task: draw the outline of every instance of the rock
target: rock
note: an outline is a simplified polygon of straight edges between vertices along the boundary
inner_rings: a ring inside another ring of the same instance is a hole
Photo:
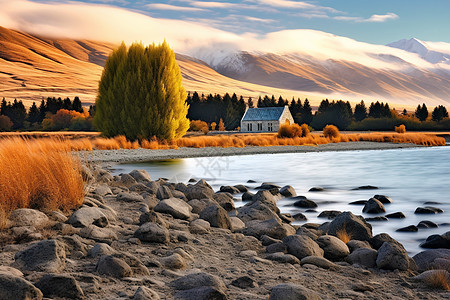
[[[339,267],[338,265],[334,263],[323,257],[317,256],[308,256],[301,259],[300,263],[302,266],[306,264],[312,265],[325,269],[338,269]]]
[[[443,210],[439,208],[427,206],[428,207],[419,207],[415,210],[414,214],[432,214],[443,213]]]
[[[393,203],[393,200],[391,198],[384,195],[374,195],[373,199],[374,198],[377,199],[379,201],[384,204],[388,204]]]
[[[318,218],[322,218],[333,219],[337,217],[338,215],[342,213],[341,211],[331,210],[325,210],[327,211],[322,211],[318,216]]]
[[[285,197],[293,197],[297,196],[295,189],[291,186],[289,185],[287,185],[283,187],[279,190],[280,194],[284,196]]]
[[[237,187],[229,186],[221,186],[220,188],[220,192],[230,193],[231,194],[235,194],[240,193],[239,189],[235,188]]]
[[[429,270],[422,273],[414,277],[413,276],[413,280],[420,282],[422,282],[429,286],[433,288],[440,288],[447,289],[448,291],[448,287],[450,282],[450,273],[446,270],[445,270],[439,269],[441,270]]]
[[[23,300],[42,300],[43,296],[42,292],[31,283],[28,281],[19,277],[4,274],[0,274],[0,299]]]
[[[260,190],[265,190],[276,189],[280,189],[280,186],[277,185],[272,183],[265,182],[260,185],[260,186],[255,188],[255,189]]]
[[[364,205],[369,201],[367,200],[359,200],[351,202],[350,201],[349,205]]]
[[[387,214],[386,217],[390,219],[402,219],[407,217],[403,214],[405,213],[399,212],[394,212],[396,213]]]
[[[243,276],[233,280],[231,283],[231,285],[238,287],[242,289],[253,288],[258,286],[257,284],[251,277],[247,276]]]
[[[67,221],[69,219],[66,216],[59,211],[53,211],[49,213],[49,216],[51,220],[55,220],[54,221],[63,223]]]
[[[351,189],[353,190],[373,190],[378,189],[378,187],[369,185],[364,185],[366,186],[362,186],[355,188]]]
[[[186,262],[183,257],[179,254],[177,253],[175,253],[171,255],[163,258],[160,258],[160,261],[163,266],[170,269],[182,269],[186,268]]]
[[[230,217],[231,226],[231,230],[234,232],[240,231],[244,229],[246,224],[237,217]]]
[[[380,222],[389,221],[389,219],[387,217],[383,216],[375,216],[377,217],[366,218],[364,219],[368,222]]]
[[[325,191],[325,188],[321,187],[313,187],[309,189],[309,192],[321,192]]]
[[[214,195],[214,190],[203,180],[199,180],[196,184],[187,186],[187,190],[185,194],[188,200],[197,199],[203,199],[207,198],[208,199],[212,199]]]
[[[271,244],[266,247],[266,252],[269,253],[275,253],[280,252],[285,253],[287,248],[285,244],[280,241],[281,242],[278,242]]]
[[[450,270],[450,249],[433,249],[429,250],[423,251],[414,256],[413,259],[415,261],[420,272],[431,269],[439,269],[443,267],[443,266],[447,266],[447,270]]]
[[[118,194],[116,198],[118,201],[129,202],[141,202],[145,199],[140,195],[135,193],[126,192],[122,192]]]
[[[105,227],[109,225],[108,219],[102,210],[102,209],[95,207],[83,207],[74,212],[69,218],[68,223],[75,227],[86,227],[92,224],[101,227]]]
[[[94,180],[94,177],[90,168],[83,164],[82,164],[80,168],[80,170],[83,181],[88,182]]]
[[[234,210],[235,209],[233,197],[230,193],[219,192],[214,195],[213,198],[217,203],[227,211],[229,212]]]
[[[174,298],[174,299],[179,300],[213,300],[211,299],[218,300],[224,300],[228,299],[228,298],[224,292],[214,287],[208,286],[202,286],[204,287],[200,287],[187,290],[182,290],[175,293]]]
[[[212,227],[222,228],[227,229],[231,229],[231,224],[230,219],[226,211],[221,207],[216,205],[212,205],[208,207],[207,207],[201,211],[199,217],[209,222]]]
[[[50,298],[54,297],[58,297],[66,299],[84,299],[84,294],[78,283],[73,276],[65,275],[46,274],[34,285],[40,289],[45,297]]]
[[[169,233],[167,229],[158,224],[149,222],[142,225],[138,228],[134,234],[135,237],[144,242],[159,243],[165,243],[169,242]]]
[[[159,190],[160,184],[158,182],[154,181],[151,181],[144,184],[148,187],[149,191],[150,191],[155,195],[156,195],[158,188]]]
[[[190,232],[196,234],[205,234],[209,232],[210,230],[210,224],[209,222],[202,219],[198,219],[193,221],[190,223]]]
[[[431,221],[425,220],[420,222],[419,222],[417,226],[419,228],[438,228],[438,225],[435,223]]]
[[[282,252],[277,252],[269,254],[266,258],[268,258],[267,259],[281,263],[298,264],[300,264],[300,260],[296,257],[295,256],[290,254],[286,254]]]
[[[296,200],[293,204],[293,206],[301,208],[315,208],[319,206],[314,202],[315,201],[310,200],[303,196],[299,196],[291,198],[292,200]]]
[[[133,177],[137,182],[142,182],[146,183],[151,181],[151,177],[150,176],[147,172],[146,170],[140,169],[138,170],[134,170],[129,173],[129,175]]]
[[[319,233],[317,229],[309,228],[305,227],[301,227],[297,229],[296,234],[299,235],[304,235],[309,237],[314,240],[315,240],[322,234],[320,233]]]
[[[281,242],[281,240],[272,238],[272,237],[265,235],[264,235],[260,237],[261,242],[263,246],[267,246],[275,243]]]
[[[432,248],[436,249],[439,248],[450,249],[450,231],[447,232],[441,235],[437,235],[437,234],[428,236],[426,240],[426,241],[420,244],[420,247],[425,248]]]
[[[289,283],[283,283],[273,287],[270,295],[269,300],[321,300],[322,298],[315,292],[300,285]]]
[[[244,250],[239,253],[239,256],[246,258],[254,257],[258,255],[256,251],[252,250]]]
[[[139,220],[139,225],[142,225],[149,222],[156,223],[162,226],[163,227],[167,228],[169,227],[167,223],[161,215],[161,214],[158,213],[153,211],[148,211],[150,212],[146,212],[140,215]]]
[[[114,195],[113,194],[109,186],[105,184],[102,184],[95,188],[92,192],[94,194],[102,197],[110,195]]]
[[[377,250],[382,246],[384,242],[394,243],[398,243],[398,242],[386,233],[383,233],[379,234],[370,239],[369,241],[372,247]]]
[[[291,225],[281,223],[279,219],[275,218],[268,220],[264,221],[256,220],[247,222],[245,227],[242,232],[246,235],[255,236],[253,237],[259,238],[264,235],[266,235],[276,239],[281,239],[289,235],[295,234],[295,230]]]
[[[131,175],[127,174],[121,174],[120,177],[120,182],[125,186],[128,188],[137,183],[136,181]]]
[[[340,260],[344,258],[348,255],[350,254],[350,252],[348,246],[343,242],[339,239],[333,236],[329,235],[324,235],[319,237],[316,241],[316,242],[324,251],[324,257],[331,260]]]
[[[373,292],[375,290],[373,286],[367,284],[361,283],[363,282],[359,282],[354,284],[353,284],[351,288],[353,291],[365,293],[363,292]]]
[[[419,228],[414,225],[409,225],[409,226],[397,229],[396,231],[399,232],[417,232]]]
[[[177,290],[188,290],[201,287],[213,287],[220,291],[226,291],[226,286],[219,277],[203,272],[198,273],[194,273],[186,275],[175,280],[169,283],[168,285],[173,288]]]
[[[279,198],[274,196],[269,190],[260,190],[262,191],[258,191],[253,197],[252,200],[257,203],[261,203],[266,205],[273,211],[279,213],[279,209],[276,204],[279,199]]]
[[[134,295],[133,300],[160,300],[160,298],[158,294],[154,291],[144,286],[140,286]]]
[[[198,214],[204,209],[209,206],[214,205],[218,206],[217,205],[219,204],[215,201],[210,199],[205,199],[197,200],[199,199],[194,199],[187,202],[192,208],[192,213]]]
[[[64,244],[56,240],[44,240],[31,245],[26,249],[15,254],[15,265],[17,265],[19,269],[29,271],[34,271],[58,273],[64,269],[66,256]]]
[[[167,186],[163,185],[159,187],[156,193],[157,198],[160,200],[168,199],[173,197],[171,189]]]
[[[274,209],[270,203],[266,203],[259,201],[254,201],[249,203],[248,203],[242,207],[238,208],[238,216],[245,224],[249,221],[256,220],[260,220],[262,221],[280,217],[278,215],[279,211],[277,207],[274,211]]]
[[[345,259],[351,264],[355,264],[366,267],[371,268],[372,268],[376,266],[376,261],[378,253],[376,250],[367,248],[359,248],[355,250]]]
[[[297,221],[306,221],[307,219],[307,217],[302,213],[297,213],[293,215],[293,218]]]
[[[103,243],[99,243],[99,244],[94,245],[94,247],[89,250],[88,255],[93,258],[96,258],[105,255],[111,255],[116,253],[116,251],[107,244]]]
[[[317,243],[307,236],[301,235],[291,235],[283,238],[283,243],[286,244],[288,253],[293,255],[301,260],[305,257],[310,256],[323,256],[324,251],[321,249]]]
[[[87,254],[88,250],[86,245],[79,235],[73,234],[75,235],[67,236],[60,236],[56,238],[58,241],[62,242],[65,248],[66,253],[66,257],[70,257],[74,256],[79,258],[80,256],[84,256]]]
[[[238,189],[240,193],[243,193],[248,192],[248,187],[245,186],[241,184],[233,186]]]
[[[150,275],[149,271],[145,265],[135,256],[127,253],[125,252],[119,252],[112,255],[111,256],[115,258],[117,258],[124,261],[131,269],[133,274],[136,275],[141,275],[146,276]]]
[[[115,231],[112,230],[108,228],[101,228],[94,225],[89,225],[89,226],[82,228],[80,232],[80,236],[85,238],[90,239],[97,241],[117,240],[118,238],[115,232]]]
[[[371,249],[372,248],[368,241],[351,240],[345,245],[347,245],[351,253],[352,252],[356,250],[356,249],[365,248]]]
[[[382,203],[378,200],[374,198],[372,198],[368,200],[368,201],[365,205],[362,211],[365,213],[372,214],[377,214],[385,212],[385,209]]]
[[[376,264],[378,268],[382,269],[393,270],[398,269],[402,271],[408,270],[409,266],[409,258],[407,254],[405,249],[399,243],[395,244],[393,243],[385,242],[378,250],[378,256],[377,254]]]
[[[253,199],[254,195],[253,193],[246,191],[248,192],[244,192],[241,198],[243,202],[244,201],[249,201]]]
[[[9,223],[10,227],[22,226],[26,226],[43,227],[48,224],[49,218],[43,213],[37,210],[33,209],[23,208],[19,208],[21,209],[16,209],[12,211],[8,218]]]
[[[171,215],[175,218],[180,219],[187,220],[191,218],[191,215],[192,207],[184,201],[180,199],[176,198],[168,198],[170,199],[166,199],[159,202],[154,209],[154,211],[162,213],[166,213]]]
[[[361,240],[369,240],[372,236],[372,230],[371,225],[366,222],[361,216],[356,216],[350,212],[344,212],[337,216],[329,225],[329,229],[328,234],[336,236],[338,232],[342,231],[347,233],[352,239]]]
[[[128,277],[133,274],[131,267],[123,260],[112,256],[104,255],[99,260],[96,266],[96,270],[99,274],[119,278]]]
[[[23,273],[19,270],[15,268],[8,266],[0,266],[0,274],[3,275],[8,275],[18,277],[22,277],[23,275]]]

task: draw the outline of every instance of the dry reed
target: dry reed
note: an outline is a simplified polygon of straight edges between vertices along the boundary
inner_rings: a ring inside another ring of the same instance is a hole
[[[63,211],[67,211],[82,204],[84,193],[84,186],[80,170],[80,162],[71,155],[71,148],[69,143],[53,139],[25,140],[21,138],[8,138],[0,141],[0,193],[2,197],[0,205],[0,213],[4,220],[12,210],[19,208],[32,208],[47,211],[59,209]]]
[[[338,238],[346,244],[351,240],[351,234],[347,232],[346,228],[345,227],[340,229],[336,231],[336,237]]]

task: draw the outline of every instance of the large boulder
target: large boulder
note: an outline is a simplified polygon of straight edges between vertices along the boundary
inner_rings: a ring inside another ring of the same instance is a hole
[[[118,201],[129,202],[141,202],[145,199],[142,196],[136,193],[132,192],[122,192],[118,194],[116,198]]]
[[[427,206],[425,207],[419,207],[415,210],[414,214],[434,214],[443,213],[443,210],[439,208]]]
[[[269,190],[263,190],[259,191],[253,196],[252,201],[262,203],[269,207],[273,212],[280,213],[279,209],[277,205],[277,200],[279,200],[279,198],[274,196]]]
[[[276,252],[268,255],[266,258],[267,259],[278,262],[282,263],[299,264],[300,264],[300,260],[296,257],[290,254],[286,254],[282,252]]]
[[[188,200],[197,199],[205,199],[203,198],[213,199],[214,193],[214,191],[208,183],[202,179],[195,184],[193,185],[189,185],[187,186],[187,190],[184,192]]]
[[[133,300],[160,300],[160,298],[158,294],[154,291],[144,286],[140,286],[136,291],[133,297]]]
[[[286,185],[279,190],[280,194],[284,196],[285,197],[293,197],[297,196],[295,189],[291,186],[290,185]]]
[[[191,218],[191,215],[192,207],[184,201],[180,199],[176,198],[168,198],[170,199],[166,199],[159,202],[154,209],[155,212],[166,213],[171,215],[175,218],[180,219],[187,220]]]
[[[111,256],[103,255],[99,260],[96,266],[96,270],[99,274],[119,278],[127,277],[132,276],[133,272],[131,268],[124,260]]]
[[[232,194],[231,194],[227,192],[218,192],[220,193],[216,193],[213,198],[217,203],[227,211],[233,211],[235,208],[234,202]]]
[[[44,227],[48,223],[49,219],[45,214],[37,210],[33,209],[23,208],[12,211],[8,218],[8,222],[11,227],[24,226]]]
[[[187,290],[181,290],[176,292],[174,296],[174,300],[194,300],[192,299],[199,300],[227,300],[228,298],[225,293],[225,292],[214,287],[208,286],[204,286],[200,287]]]
[[[293,206],[301,208],[316,208],[319,206],[313,201],[308,199],[304,196],[295,196],[297,197],[292,197],[291,199],[296,201],[293,204]]]
[[[108,218],[100,208],[94,207],[83,207],[74,212],[69,219],[68,223],[75,227],[86,227],[92,224],[100,227],[104,227],[108,226],[109,222]]]
[[[151,181],[151,178],[147,171],[142,169],[138,169],[140,170],[134,170],[129,173],[129,175],[133,177],[137,182],[141,182],[146,183]]]
[[[413,259],[417,265],[419,271],[423,271],[431,269],[439,269],[444,268],[450,271],[450,249],[433,249],[429,250],[423,251],[414,256]]]
[[[304,235],[291,235],[284,238],[283,242],[287,247],[287,252],[295,256],[300,260],[308,256],[323,256],[324,251],[322,250],[316,242],[309,237]]]
[[[145,242],[158,243],[165,243],[169,242],[169,232],[166,228],[161,226],[161,225],[154,223],[149,222],[142,225],[138,228],[134,234],[134,236],[138,238],[140,240]]]
[[[381,233],[376,235],[369,240],[370,245],[375,249],[377,250],[386,242],[392,243],[395,244],[399,244],[399,242],[392,238],[389,234],[385,233]]]
[[[42,300],[43,296],[42,292],[31,283],[28,281],[22,278],[10,275],[0,274],[0,299],[31,300]]]
[[[56,240],[45,240],[34,244],[22,251],[15,254],[15,265],[21,270],[30,271],[34,271],[58,273],[64,269],[66,256],[64,244]]]
[[[375,267],[376,265],[376,261],[378,253],[377,250],[372,249],[368,248],[359,248],[355,250],[345,259],[351,264],[355,264],[366,267],[371,268]]]
[[[156,193],[157,198],[160,200],[168,199],[173,197],[172,191],[168,186],[164,185],[163,185],[159,187]]]
[[[270,295],[269,300],[320,300],[323,298],[318,294],[311,290],[300,285],[289,283],[283,283],[273,287]]]
[[[233,186],[221,186],[220,188],[220,192],[228,193],[232,194],[236,194],[240,193],[239,189]]]
[[[372,199],[369,199],[363,208],[362,212],[370,214],[375,214],[384,213],[385,211],[385,209],[382,203],[378,200],[374,198],[370,198]]]
[[[40,289],[45,297],[50,298],[57,297],[65,299],[84,299],[84,295],[83,291],[73,276],[67,275],[46,274],[34,285]]]
[[[253,236],[259,238],[264,235],[277,239],[282,239],[287,236],[295,234],[295,229],[291,225],[282,223],[279,219],[273,218],[268,220],[262,221],[258,220],[250,221],[245,224],[247,226],[242,230],[243,234]]]
[[[319,256],[308,256],[301,259],[300,264],[303,266],[309,264],[307,265],[312,265],[325,269],[338,269],[339,267],[340,266],[336,264],[323,257]]]
[[[337,238],[333,236],[329,235],[324,235],[319,237],[316,241],[316,242],[324,251],[324,257],[331,260],[340,260],[344,258],[348,255],[350,254],[349,248],[348,247],[344,242]]]
[[[437,235],[437,234],[429,236],[424,242],[420,244],[420,247],[425,248],[435,248],[433,249],[441,248],[450,249],[450,231],[447,232],[441,235]]]
[[[383,195],[374,195],[373,199],[374,198],[377,199],[379,201],[384,204],[388,204],[393,203],[393,201],[390,197]]]
[[[160,213],[154,212],[156,211],[150,210],[152,211],[145,212],[140,215],[139,220],[139,225],[142,225],[149,222],[156,223],[166,228],[170,227],[169,226]]]
[[[393,270],[397,269],[403,271],[408,270],[409,266],[409,258],[404,247],[397,243],[398,244],[386,242],[378,249],[378,256],[377,254],[376,264],[378,268],[382,269]]]
[[[360,240],[366,241],[372,238],[372,228],[370,224],[365,221],[363,217],[354,215],[350,212],[344,212],[339,215],[329,224],[328,233],[332,235],[337,236],[339,232],[343,232],[348,234],[351,239]]]
[[[186,275],[175,280],[169,283],[169,286],[177,290],[188,290],[196,288],[205,287],[213,287],[219,290],[224,291],[226,290],[226,287],[222,280],[218,277],[204,272],[195,273]]]
[[[227,229],[231,229],[231,224],[230,219],[225,209],[217,205],[211,205],[202,210],[199,215],[201,219],[208,221],[212,227],[222,228]]]
[[[101,228],[94,225],[90,225],[86,227],[85,227],[80,230],[80,236],[85,238],[90,239],[97,241],[117,240],[118,238],[114,230],[107,228]]]
[[[99,244],[95,244],[94,247],[91,248],[88,253],[89,256],[95,258],[100,257],[104,255],[111,255],[117,252],[107,244],[103,243],[97,243]]]

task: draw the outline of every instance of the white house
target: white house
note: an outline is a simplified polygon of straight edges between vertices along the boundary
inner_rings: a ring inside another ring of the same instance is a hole
[[[283,107],[275,107],[253,108],[248,108],[245,113],[241,120],[241,132],[277,132],[281,124],[283,124],[287,121],[291,124],[295,123],[287,105]]]

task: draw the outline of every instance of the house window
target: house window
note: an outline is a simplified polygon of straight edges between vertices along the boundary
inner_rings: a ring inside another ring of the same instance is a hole
[[[256,124],[258,125],[258,131],[262,131],[262,123],[261,123]]]
[[[248,130],[248,131],[252,131],[252,125],[253,124],[249,123],[247,124]]]
[[[271,131],[269,132],[273,131],[273,124],[272,123],[268,123],[268,131]]]

